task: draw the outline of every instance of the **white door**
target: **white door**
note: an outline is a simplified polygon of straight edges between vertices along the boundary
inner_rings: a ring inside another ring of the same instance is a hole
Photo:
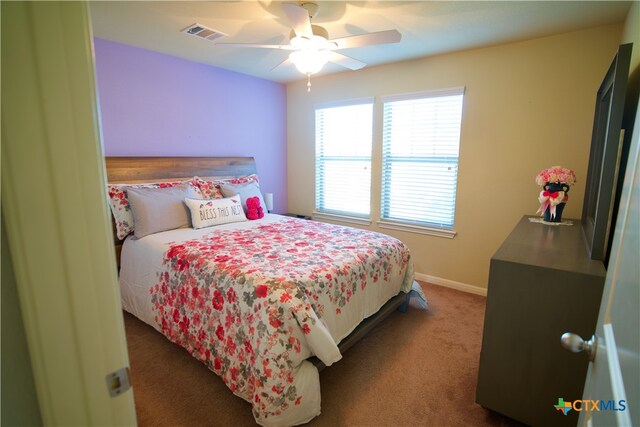
[[[640,237],[640,145],[639,141],[640,125],[640,109],[636,119],[620,206],[597,326],[595,359],[589,366],[583,399],[574,409],[580,409],[579,426],[640,426]]]
[[[136,424],[135,407],[131,389],[111,398],[108,386],[116,386],[117,381],[107,382],[107,374],[127,366],[128,360],[107,201],[103,155],[101,150],[90,24],[86,2],[3,2],[1,6],[2,32],[2,159],[2,218],[10,251],[43,425],[111,426]],[[13,349],[2,347],[3,355]]]

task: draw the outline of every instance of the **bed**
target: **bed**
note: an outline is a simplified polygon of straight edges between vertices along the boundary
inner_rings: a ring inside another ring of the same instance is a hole
[[[320,395],[319,370],[340,360],[342,353],[395,309],[406,309],[410,292],[414,284],[412,263],[407,247],[395,238],[363,230],[267,213],[258,220],[234,222],[196,229],[183,227],[150,234],[140,238],[131,235],[122,240],[123,234],[114,220],[114,234],[123,308],[162,333],[171,341],[183,347],[223,379],[233,393],[252,403],[256,423],[266,426],[303,424],[320,414]],[[231,181],[256,175],[254,158],[124,157],[106,157],[109,188],[117,184],[190,181],[196,176],[207,182]]]

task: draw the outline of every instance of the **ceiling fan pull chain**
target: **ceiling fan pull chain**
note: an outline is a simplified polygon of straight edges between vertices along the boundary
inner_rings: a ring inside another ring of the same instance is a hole
[[[311,83],[310,79],[311,77],[311,73],[307,73],[308,78],[307,87],[307,92],[310,92],[311,90]]]

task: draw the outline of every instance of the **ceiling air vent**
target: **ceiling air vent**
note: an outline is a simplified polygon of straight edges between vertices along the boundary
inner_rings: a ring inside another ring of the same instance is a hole
[[[227,34],[214,30],[201,24],[195,23],[181,30],[183,33],[197,37],[205,40],[214,41],[222,37],[228,36]]]

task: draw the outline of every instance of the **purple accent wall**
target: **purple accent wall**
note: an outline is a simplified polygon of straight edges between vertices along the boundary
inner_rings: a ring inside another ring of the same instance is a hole
[[[104,152],[106,156],[253,156],[256,161],[262,191],[274,193],[274,212],[286,213],[287,206],[286,87],[281,84],[155,52],[94,37],[95,58]]]

